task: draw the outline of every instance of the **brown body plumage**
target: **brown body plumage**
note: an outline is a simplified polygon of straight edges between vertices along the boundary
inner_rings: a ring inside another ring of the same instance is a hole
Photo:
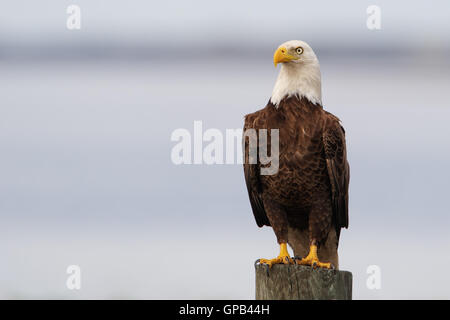
[[[332,230],[331,245],[337,249],[341,227],[348,227],[348,199],[349,167],[346,156],[345,133],[337,117],[325,111],[321,105],[311,103],[307,98],[285,97],[277,106],[269,102],[265,108],[246,116],[244,129],[279,129],[279,171],[273,175],[260,175],[260,164],[249,164],[249,142],[245,141],[245,154],[244,173],[252,209],[258,226],[272,226],[279,243],[291,243],[295,233],[308,232],[309,243],[320,247],[325,245]]]

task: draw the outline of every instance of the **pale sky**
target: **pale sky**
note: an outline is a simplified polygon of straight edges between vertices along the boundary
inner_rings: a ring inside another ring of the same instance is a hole
[[[191,130],[195,120],[202,120],[205,128],[231,129],[242,128],[244,115],[266,106],[279,70],[272,63],[273,48],[289,39],[304,39],[314,47],[321,64],[324,108],[337,115],[345,126],[351,172],[350,191],[350,229],[341,231],[340,266],[354,274],[354,298],[449,298],[449,274],[439,271],[450,262],[448,191],[450,187],[450,139],[448,89],[450,85],[449,41],[450,37],[449,1],[376,1],[382,11],[382,30],[371,31],[366,28],[366,9],[373,1],[235,1],[231,2],[193,1],[120,1],[116,0],[36,1],[3,0],[0,12],[0,221],[0,298],[215,298],[252,299],[254,295],[253,261],[277,255],[276,239],[271,228],[258,229],[250,208],[241,165],[175,166],[171,161],[171,132],[182,127]],[[139,60],[125,54],[116,60],[103,59],[102,51],[130,46],[130,52],[162,52],[160,59]],[[65,286],[67,265],[80,264],[83,276],[83,290],[70,293]],[[82,9],[82,30],[66,30],[66,7],[75,1]],[[382,290],[370,291],[365,284],[369,265],[379,265],[382,273]],[[200,249],[206,249],[206,259],[180,267],[178,263],[198,258]],[[52,59],[65,52],[85,54],[74,60]],[[27,55],[29,51],[43,52],[44,60],[31,55],[15,62],[16,55]],[[206,47],[215,47],[214,55],[203,54]],[[198,59],[188,59],[193,52]]]
[[[341,43],[363,46],[375,46],[381,44],[420,46],[424,45],[447,46],[450,35],[450,22],[448,18],[450,3],[444,0],[436,1],[389,1],[385,0],[376,2],[355,0],[341,2],[333,1],[284,1],[278,4],[271,1],[161,1],[82,0],[74,1],[43,0],[39,1],[4,0],[0,13],[0,41],[38,44],[71,41],[66,26],[66,9],[69,4],[76,4],[80,6],[82,15],[82,29],[77,36],[84,40],[98,38],[103,41],[137,42],[162,45],[166,43],[188,46],[201,44],[206,41],[218,45],[224,43],[247,44],[270,43],[276,39],[298,39],[313,40],[322,45]],[[381,7],[382,28],[375,37],[366,28],[366,8],[373,3]]]

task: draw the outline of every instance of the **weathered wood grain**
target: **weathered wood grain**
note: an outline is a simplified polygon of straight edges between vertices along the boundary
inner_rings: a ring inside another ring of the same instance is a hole
[[[331,299],[344,300],[352,300],[352,273],[347,271],[320,269],[322,268],[313,269],[309,266],[293,265],[279,265],[274,265],[269,271],[265,265],[256,265],[256,300],[327,300]]]

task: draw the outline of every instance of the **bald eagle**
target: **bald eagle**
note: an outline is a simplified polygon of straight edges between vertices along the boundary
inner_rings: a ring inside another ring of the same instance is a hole
[[[262,163],[249,161],[249,140],[244,138],[243,142],[245,154],[244,169],[245,178],[252,210],[258,226],[272,226],[281,250],[275,259],[260,259],[256,262],[270,266],[274,264],[296,264],[327,268],[338,268],[338,258],[337,251],[341,228],[348,228],[348,202],[349,168],[346,153],[345,132],[337,117],[323,109],[321,94],[321,78],[319,62],[312,48],[303,41],[294,40],[283,43],[275,52],[273,59],[275,67],[281,62],[281,68],[270,99],[266,107],[256,112],[245,116],[244,130],[279,129],[279,168],[277,173],[270,175],[261,175]],[[291,258],[288,252],[287,244],[293,247],[295,257]]]

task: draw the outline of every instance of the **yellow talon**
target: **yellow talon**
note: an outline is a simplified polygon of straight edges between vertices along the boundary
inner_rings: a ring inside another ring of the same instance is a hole
[[[323,263],[319,261],[317,253],[317,246],[315,245],[311,245],[309,254],[304,258],[299,261],[297,259],[296,264],[301,265],[308,265],[313,267],[317,267],[331,269],[332,267],[331,263]]]
[[[287,244],[285,243],[281,243],[280,246],[280,253],[277,258],[271,259],[259,259],[259,263],[261,264],[265,264],[269,266],[269,269],[274,264],[294,264],[294,262],[290,256],[287,249]]]

